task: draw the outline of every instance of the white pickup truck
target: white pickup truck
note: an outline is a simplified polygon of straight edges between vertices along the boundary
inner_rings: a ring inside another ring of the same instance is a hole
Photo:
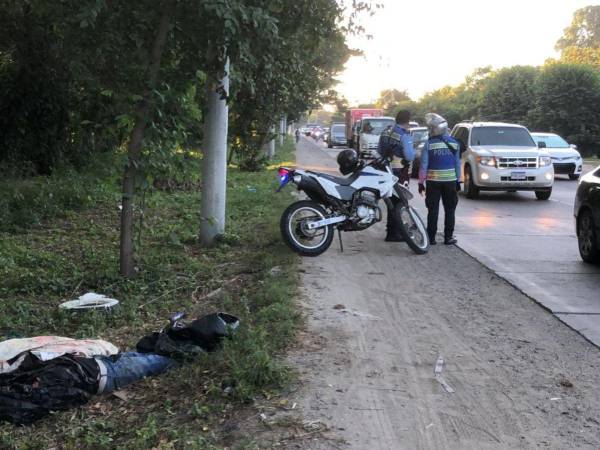
[[[451,135],[461,143],[461,155],[465,195],[469,198],[476,198],[480,191],[534,191],[538,200],[546,200],[550,198],[554,179],[554,171],[551,156],[546,149],[538,147],[527,128],[520,125],[489,122],[462,122],[454,126]]]

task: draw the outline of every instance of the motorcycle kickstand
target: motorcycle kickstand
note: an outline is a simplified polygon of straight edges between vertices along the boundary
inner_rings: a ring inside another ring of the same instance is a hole
[[[342,240],[341,231],[339,227],[337,230],[338,231],[338,235],[340,246],[340,247],[342,254],[344,251],[344,249]]]

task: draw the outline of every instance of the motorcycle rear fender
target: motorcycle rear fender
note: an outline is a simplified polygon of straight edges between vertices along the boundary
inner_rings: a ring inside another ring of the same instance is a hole
[[[309,198],[319,203],[328,206],[329,202],[327,194],[319,183],[313,178],[307,175],[301,174],[301,178],[297,185],[298,185],[298,189],[304,191]]]

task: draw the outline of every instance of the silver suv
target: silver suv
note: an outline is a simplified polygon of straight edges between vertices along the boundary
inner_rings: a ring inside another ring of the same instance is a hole
[[[546,200],[550,198],[554,179],[554,172],[550,154],[544,148],[538,148],[528,129],[520,125],[489,122],[461,122],[454,127],[451,134],[461,145],[461,158],[464,177],[464,192],[468,198],[474,198],[482,191],[521,191],[525,190],[534,191],[536,196],[539,200]]]

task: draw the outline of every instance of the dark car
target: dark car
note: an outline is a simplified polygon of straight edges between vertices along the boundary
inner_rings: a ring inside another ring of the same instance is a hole
[[[411,127],[409,130],[413,140],[413,145],[415,152],[415,159],[412,164],[411,175],[414,179],[418,177],[418,172],[420,167],[420,163],[422,151],[429,137],[428,130],[426,127]]]
[[[590,263],[600,263],[600,167],[582,177],[578,187],[575,200],[574,211],[576,222],[576,230],[580,254],[583,260]]]
[[[336,146],[347,146],[346,131],[346,125],[343,123],[333,123],[330,128],[330,131],[327,137],[326,141],[328,145],[328,148],[332,148]]]

